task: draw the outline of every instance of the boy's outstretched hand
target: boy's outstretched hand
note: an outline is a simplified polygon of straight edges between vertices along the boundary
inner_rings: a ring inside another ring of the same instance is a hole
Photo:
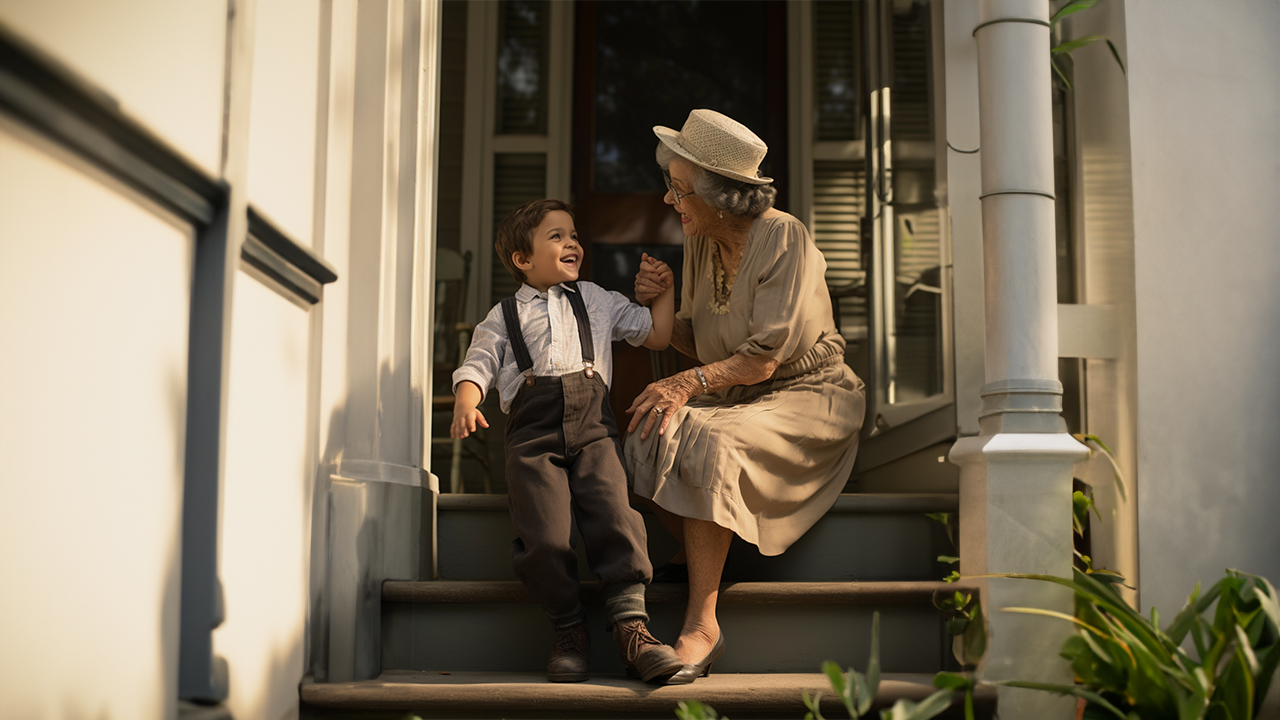
[[[450,434],[453,439],[460,439],[465,438],[476,431],[477,425],[487,429],[489,425],[482,412],[477,406],[484,397],[480,387],[473,382],[464,380],[458,384],[453,417],[450,429]]]
[[[641,257],[640,268],[635,280],[635,296],[638,302],[646,305],[655,298],[673,287],[674,279],[673,272],[667,263],[652,257],[645,253]]]
[[[488,423],[480,409],[476,407],[467,408],[457,405],[455,411],[450,430],[450,436],[454,439],[460,439],[465,438],[476,431],[477,425],[484,428],[489,428]]]

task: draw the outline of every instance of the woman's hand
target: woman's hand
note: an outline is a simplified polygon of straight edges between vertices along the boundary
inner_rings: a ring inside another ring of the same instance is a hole
[[[641,439],[645,440],[656,426],[659,435],[664,434],[674,412],[686,404],[701,391],[700,382],[690,379],[691,371],[686,371],[670,377],[662,379],[648,385],[642,393],[636,397],[626,413],[632,416],[627,429],[628,434],[633,432],[643,424],[641,431]]]
[[[666,263],[643,253],[641,260],[640,268],[635,280],[635,296],[638,302],[647,305],[654,299],[673,286],[674,278],[672,270]]]

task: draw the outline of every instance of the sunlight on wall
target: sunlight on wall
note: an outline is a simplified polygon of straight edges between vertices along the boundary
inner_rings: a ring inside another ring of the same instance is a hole
[[[311,510],[311,467],[306,439],[308,313],[241,271],[236,278],[232,332],[226,468],[221,531],[220,573],[226,596],[226,622],[214,632],[215,652],[228,660],[231,674],[228,706],[234,717],[246,720],[297,717],[297,685],[303,673],[303,642],[308,590],[309,517]]]
[[[142,122],[211,174],[220,175],[226,41],[227,0],[115,0],[111,2],[85,2],[81,0],[3,0],[0,4],[0,20],[19,32],[23,37],[102,88],[120,102],[123,110]]]
[[[193,233],[100,178],[48,156],[0,124],[0,399],[0,641],[0,718],[46,718],[156,719],[175,716],[180,573],[180,536],[189,310],[194,241]]]
[[[254,205],[269,216],[288,234],[303,245],[312,245],[312,213],[316,163],[317,74],[319,55],[319,3],[264,2],[257,5],[255,17],[255,40],[250,123],[250,146],[248,164],[248,193]]]

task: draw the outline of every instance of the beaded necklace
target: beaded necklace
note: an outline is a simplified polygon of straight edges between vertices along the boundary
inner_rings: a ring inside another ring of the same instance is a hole
[[[732,278],[726,279],[726,274],[721,257],[720,245],[713,243],[712,264],[708,271],[709,279],[713,281],[712,297],[708,304],[708,308],[713,314],[726,315],[729,311],[729,302],[737,272]]]

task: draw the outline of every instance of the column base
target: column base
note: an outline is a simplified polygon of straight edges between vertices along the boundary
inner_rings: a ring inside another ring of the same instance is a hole
[[[1088,454],[1087,449],[1064,432],[1003,433],[960,439],[952,449],[948,459],[960,467],[960,572],[965,576],[1001,573],[1034,573],[1070,577],[1072,572],[1071,474],[1074,464]],[[994,578],[975,581],[980,588],[990,634],[987,654],[978,672],[987,681],[1015,679],[1064,684],[1073,683],[1071,668],[1058,652],[1074,630],[1068,620],[1004,612],[1007,607],[1030,607],[1072,614],[1074,597],[1069,589],[1043,581]],[[1039,691],[1000,688],[999,705],[1001,718],[1072,719],[1075,700]]]

